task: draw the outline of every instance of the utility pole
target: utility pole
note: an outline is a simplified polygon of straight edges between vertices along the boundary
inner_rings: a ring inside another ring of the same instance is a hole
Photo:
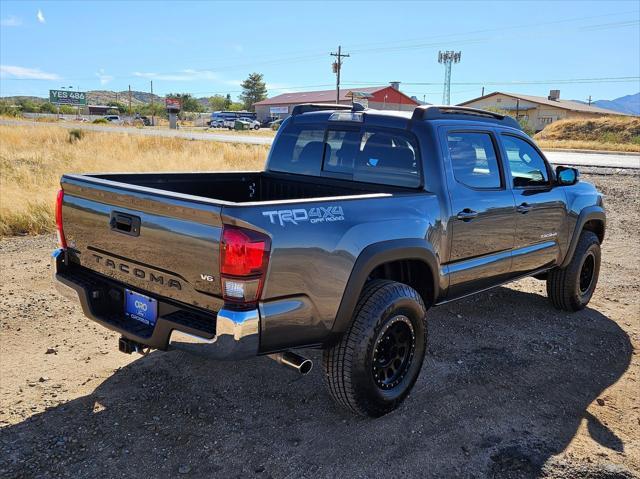
[[[131,116],[131,87],[129,84],[128,89],[128,114],[130,118]]]
[[[443,96],[443,104],[448,105],[450,104],[450,91],[451,75],[452,63],[459,63],[461,59],[461,52],[447,51],[439,51],[438,58],[438,62],[445,65],[445,74]]]
[[[481,96],[484,96],[485,87],[483,85],[481,92]]]
[[[336,104],[338,104],[340,100],[340,78],[342,62],[342,58],[346,58],[351,56],[348,54],[341,54],[341,46],[339,46],[337,53],[333,52],[329,54],[337,58],[332,65],[333,71],[336,75]]]
[[[592,97],[593,96],[589,95],[588,100],[588,105],[590,106],[592,101]]]
[[[151,126],[155,126],[155,118],[154,114],[155,112],[154,103],[153,86],[153,82],[151,79],[150,83],[151,99],[152,113],[152,117]]]

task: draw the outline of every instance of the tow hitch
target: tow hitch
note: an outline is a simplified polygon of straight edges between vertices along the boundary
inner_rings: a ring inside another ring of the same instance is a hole
[[[147,354],[149,349],[148,346],[141,344],[124,337],[120,337],[118,341],[118,348],[120,352],[128,354],[132,354],[133,352],[137,352],[141,354]]]

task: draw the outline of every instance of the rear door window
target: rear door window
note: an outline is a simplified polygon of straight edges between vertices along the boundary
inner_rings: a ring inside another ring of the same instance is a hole
[[[447,135],[447,143],[455,180],[473,189],[496,189],[501,187],[502,183],[499,165],[491,135],[487,133],[473,132],[452,132]]]

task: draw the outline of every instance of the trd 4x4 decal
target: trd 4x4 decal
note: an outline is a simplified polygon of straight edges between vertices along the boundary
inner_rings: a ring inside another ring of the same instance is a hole
[[[301,222],[310,222],[311,224],[340,221],[344,221],[344,214],[341,206],[331,206],[327,207],[316,207],[308,209],[301,208],[276,210],[262,212],[263,216],[267,216],[272,224],[279,224],[284,227],[287,222],[297,226]]]

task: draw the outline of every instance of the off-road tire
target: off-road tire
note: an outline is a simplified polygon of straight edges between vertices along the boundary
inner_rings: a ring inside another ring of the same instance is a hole
[[[597,284],[600,267],[601,257],[600,243],[597,236],[593,232],[585,230],[581,234],[571,261],[565,268],[555,268],[549,272],[547,280],[547,290],[548,298],[555,308],[566,311],[573,312],[580,310],[586,307],[590,300]],[[581,281],[581,275],[584,271],[583,267],[589,269],[590,264],[592,268],[592,278],[586,288],[586,280]]]
[[[407,396],[415,383],[421,369],[426,349],[427,338],[426,307],[419,294],[408,285],[388,280],[372,280],[364,288],[355,309],[351,324],[338,343],[323,352],[324,377],[330,394],[337,404],[359,415],[374,417],[379,417],[396,409]],[[409,351],[398,367],[397,377],[392,373],[387,378],[386,373],[392,372],[396,366],[392,365],[381,374],[381,351],[386,343],[388,351],[404,352],[405,348],[397,344],[410,344],[405,350]],[[393,341],[410,337],[407,343]],[[385,375],[384,382],[380,376]]]

